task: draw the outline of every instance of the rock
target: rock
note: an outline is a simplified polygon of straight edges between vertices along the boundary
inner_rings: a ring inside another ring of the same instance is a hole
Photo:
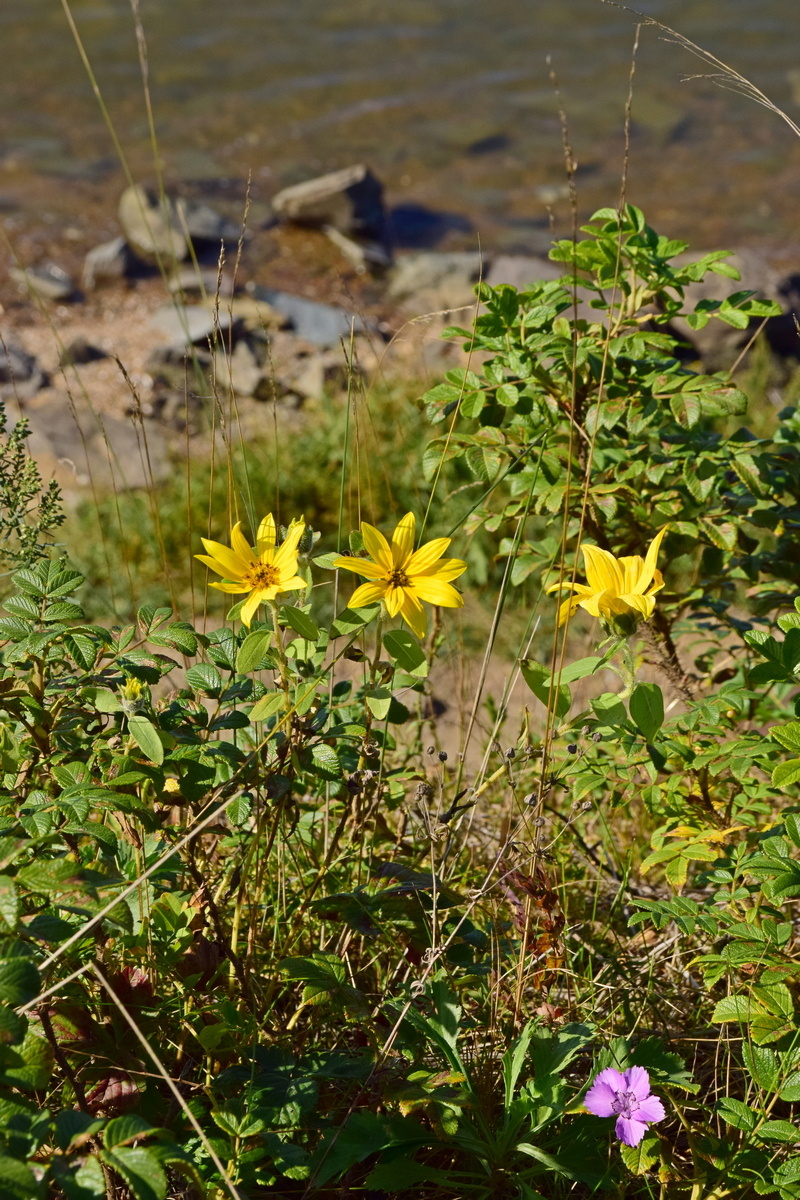
[[[74,283],[70,275],[60,267],[53,263],[47,263],[42,265],[23,269],[12,267],[9,271],[9,276],[21,289],[34,293],[42,298],[56,301],[68,299],[74,293]]]
[[[167,278],[167,286],[173,295],[197,292],[203,293],[208,297],[218,296],[222,299],[232,296],[234,290],[234,279],[227,271],[221,273],[215,268],[197,267],[193,264],[179,268]]]
[[[289,318],[283,313],[279,312],[265,300],[258,299],[254,296],[238,296],[226,303],[225,307],[235,320],[242,322],[246,331],[257,336],[266,336],[266,331],[284,328],[289,324]]]
[[[9,339],[6,335],[0,333],[0,400],[14,399],[21,401],[30,400],[46,382],[46,377],[34,356],[30,355],[23,347]]]
[[[526,290],[531,284],[543,281],[547,282],[560,278],[564,273],[564,265],[553,262],[548,259],[531,256],[513,255],[500,255],[492,261],[485,276],[485,281],[494,288],[506,283],[521,291]]]
[[[242,227],[222,216],[210,205],[204,201],[184,198],[177,198],[174,205],[178,220],[178,228],[195,242],[211,242],[217,244],[222,241],[237,241],[242,233]]]
[[[365,236],[383,240],[386,228],[386,214],[383,202],[383,186],[365,164],[358,164],[284,189],[273,197],[272,205],[275,215],[299,224],[320,227],[330,226],[346,234]]]
[[[84,263],[82,278],[82,285],[88,292],[102,283],[124,279],[131,273],[136,264],[137,260],[124,236],[120,236],[110,241],[100,244],[87,253]]]
[[[406,255],[399,259],[391,273],[388,294],[395,300],[419,299],[424,307],[450,308],[470,303],[474,298],[473,286],[488,269],[488,262],[476,251],[443,253],[425,251]]]
[[[89,342],[87,338],[79,335],[72,339],[66,346],[62,347],[59,357],[59,366],[63,367],[75,365],[83,365],[106,358],[106,352]]]
[[[192,306],[166,305],[158,309],[150,318],[150,323],[170,340],[170,349],[175,350],[197,343],[201,345],[217,341],[220,335],[232,329],[233,320],[223,307],[217,309],[210,306]]]
[[[389,267],[392,262],[392,258],[388,250],[379,243],[372,241],[364,243],[358,242],[342,233],[332,226],[324,226],[323,231],[355,268],[359,274],[363,274],[369,269],[381,271]]]
[[[133,250],[146,256],[165,259],[169,263],[181,261],[186,257],[188,247],[174,206],[168,198],[159,198],[140,186],[129,186],[123,193],[119,201],[118,215],[126,238]]]
[[[82,401],[68,403],[66,397],[58,397],[32,410],[29,417],[33,443],[45,473],[49,467],[65,489],[90,485],[117,490],[148,486],[150,479],[157,482],[168,477],[171,470],[163,441],[153,438],[148,443],[146,456],[141,433],[132,422],[109,416],[100,417]]]
[[[284,316],[298,336],[316,345],[325,346],[338,345],[341,339],[348,339],[353,328],[357,332],[365,332],[368,327],[363,319],[342,309],[276,290],[258,287],[252,292],[256,299],[265,301],[276,311]]]
[[[241,339],[229,355],[218,349],[215,356],[216,362],[215,380],[218,391],[223,396],[231,389],[235,396],[259,396],[266,399],[266,395],[260,396],[262,390],[261,386],[264,381],[264,369],[253,349],[245,339]]]

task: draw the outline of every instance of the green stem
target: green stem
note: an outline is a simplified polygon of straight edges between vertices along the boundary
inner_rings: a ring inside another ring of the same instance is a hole
[[[276,601],[272,600],[267,601],[272,612],[275,645],[279,656],[281,681],[288,711],[292,705],[289,678],[288,662],[283,645],[282,636],[279,620],[279,608]]]

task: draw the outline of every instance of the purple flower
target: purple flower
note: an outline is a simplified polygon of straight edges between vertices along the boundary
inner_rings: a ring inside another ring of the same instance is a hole
[[[625,1145],[634,1146],[639,1144],[647,1130],[649,1124],[665,1119],[665,1112],[661,1100],[650,1093],[650,1081],[648,1071],[642,1067],[634,1066],[621,1073],[612,1068],[607,1068],[598,1074],[583,1100],[587,1110],[600,1117],[617,1116],[615,1129],[616,1135]]]

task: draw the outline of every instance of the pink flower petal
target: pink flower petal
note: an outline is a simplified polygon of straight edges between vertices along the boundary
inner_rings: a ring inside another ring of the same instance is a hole
[[[634,1066],[625,1071],[625,1091],[632,1091],[640,1102],[650,1095],[650,1083],[649,1074],[645,1068],[638,1066]]]
[[[651,1095],[640,1102],[640,1106],[636,1114],[637,1120],[641,1120],[650,1123],[657,1122],[665,1118],[665,1111],[662,1102],[657,1096]]]
[[[620,1141],[627,1145],[632,1147],[638,1145],[647,1131],[647,1124],[636,1119],[620,1116],[617,1120],[615,1128],[616,1134]]]
[[[614,1115],[613,1103],[616,1097],[615,1090],[608,1084],[597,1080],[584,1097],[584,1105],[588,1111],[599,1117],[608,1117]]]

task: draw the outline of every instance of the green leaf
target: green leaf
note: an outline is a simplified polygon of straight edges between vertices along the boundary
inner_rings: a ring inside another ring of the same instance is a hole
[[[19,914],[19,899],[13,879],[3,874],[0,878],[0,931],[4,933],[11,933],[15,931]]]
[[[154,726],[147,718],[139,714],[128,716],[127,724],[129,733],[146,757],[152,762],[159,765],[164,761],[164,747]]]
[[[415,638],[406,630],[392,630],[383,634],[383,644],[389,655],[401,669],[409,674],[422,678],[428,675],[428,666],[426,657],[422,648]]]
[[[381,1163],[372,1170],[364,1182],[364,1187],[373,1191],[390,1193],[408,1192],[417,1185],[425,1183],[436,1183],[447,1190],[443,1194],[456,1195],[456,1184],[445,1171],[420,1163],[409,1157],[401,1157]]]
[[[551,688],[551,674],[549,668],[533,660],[527,659],[520,659],[520,669],[524,679],[535,696],[547,707],[551,702],[550,696],[552,692],[556,717],[563,717],[568,712],[572,702],[571,694],[569,688],[566,684],[562,684],[557,688]]]
[[[745,1041],[742,1047],[742,1053],[745,1065],[757,1086],[769,1092],[774,1091],[777,1087],[780,1076],[780,1069],[778,1060],[775,1052],[766,1047],[753,1045]]]
[[[634,687],[629,703],[630,715],[647,742],[653,742],[664,721],[664,706],[663,695],[658,684],[641,682]]]
[[[354,610],[347,608],[337,615],[331,626],[331,637],[348,636],[361,630],[377,616],[380,610],[380,605],[372,605],[367,607]]]
[[[21,944],[5,941],[0,952],[0,1001],[12,1007],[23,1005],[35,997],[40,990],[40,977],[35,965]]]
[[[567,684],[584,678],[593,674],[611,658],[611,652],[602,656],[591,656],[580,659],[564,667],[557,676],[561,684]]]
[[[248,634],[245,638],[237,653],[236,660],[236,672],[246,674],[254,670],[259,669],[269,648],[272,635],[270,630],[258,630]]]
[[[793,751],[800,752],[800,722],[794,721],[780,726],[776,726],[770,729],[770,733],[771,737],[785,748]]]
[[[68,1159],[60,1155],[55,1155],[52,1160],[52,1170],[55,1181],[68,1200],[104,1200],[107,1195],[105,1179],[101,1164],[93,1154],[82,1160]],[[103,1122],[98,1122],[98,1128]]]
[[[0,1200],[39,1200],[44,1194],[43,1185],[37,1181],[29,1167],[24,1163],[5,1155],[0,1155]]]
[[[622,1160],[630,1171],[635,1175],[644,1175],[657,1162],[660,1156],[660,1140],[658,1136],[647,1133],[637,1146],[620,1145],[620,1152]]]
[[[131,1114],[111,1119],[106,1126],[103,1135],[103,1144],[108,1149],[113,1149],[159,1131],[143,1118],[135,1114]]]
[[[103,1162],[117,1172],[130,1189],[135,1200],[166,1200],[167,1188],[167,1180],[166,1175],[157,1157],[144,1147],[121,1147],[114,1150],[104,1150],[100,1156]]]
[[[289,604],[280,608],[280,616],[287,624],[305,640],[315,642],[319,637],[320,631],[311,618],[300,609]]]
[[[237,827],[243,826],[250,817],[252,810],[252,799],[247,793],[243,793],[235,798],[232,802],[228,804],[226,811],[228,818],[233,825]]]
[[[333,781],[341,778],[342,771],[338,756],[333,748],[323,743],[318,743],[311,748],[312,768],[315,774],[320,778]]]
[[[779,764],[775,767],[772,773],[772,783],[774,787],[787,787],[800,781],[800,758],[795,758]]]
[[[800,1133],[797,1126],[792,1122],[784,1120],[768,1120],[755,1131],[757,1137],[763,1140],[771,1140],[789,1143],[795,1143],[800,1141]]]
[[[27,1030],[21,1046],[15,1048],[22,1062],[18,1065],[6,1065],[1,1068],[0,1078],[4,1083],[26,1091],[32,1091],[46,1087],[50,1080],[54,1063],[53,1050],[40,1031],[31,1026]]]
[[[379,720],[384,720],[388,715],[392,700],[392,694],[390,689],[384,688],[376,688],[366,696],[366,702],[375,717]]]
[[[205,693],[211,696],[218,694],[222,687],[222,678],[217,668],[208,663],[200,663],[190,668],[186,673],[186,681],[194,690]]]
[[[758,1113],[743,1102],[730,1097],[724,1097],[717,1103],[717,1110],[725,1122],[734,1128],[747,1132],[753,1132],[758,1120]]]
[[[286,706],[286,700],[283,692],[268,692],[255,703],[249,713],[250,722],[256,722],[265,720],[281,711]]]
[[[94,706],[98,712],[106,714],[113,714],[122,711],[122,705],[119,696],[110,689],[98,687],[96,688],[87,688],[84,693],[86,700]]]

